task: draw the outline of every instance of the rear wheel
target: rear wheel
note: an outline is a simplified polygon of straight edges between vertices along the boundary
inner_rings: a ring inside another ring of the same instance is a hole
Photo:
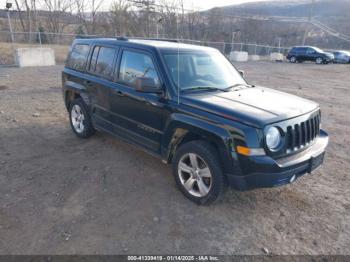
[[[209,204],[216,200],[223,195],[226,186],[226,182],[218,156],[214,147],[208,143],[203,141],[192,141],[181,146],[176,153],[173,163],[173,173],[177,184],[182,193],[190,200],[198,204]]]
[[[87,138],[89,137],[95,133],[95,129],[94,129],[89,115],[86,107],[82,99],[81,98],[77,98],[70,103],[69,114],[71,127],[74,132],[78,137],[83,138]]]
[[[297,58],[295,56],[291,56],[293,57],[290,57],[289,61],[292,63],[296,63],[297,62]]]

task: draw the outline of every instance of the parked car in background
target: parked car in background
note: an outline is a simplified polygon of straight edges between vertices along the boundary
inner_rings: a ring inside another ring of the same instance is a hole
[[[334,62],[337,63],[350,63],[350,52],[348,51],[335,51],[333,52],[334,58]]]
[[[333,61],[334,57],[333,53],[326,52],[316,47],[308,46],[298,46],[292,48],[287,55],[287,59],[292,63],[308,61],[312,61],[318,64],[326,64]]]

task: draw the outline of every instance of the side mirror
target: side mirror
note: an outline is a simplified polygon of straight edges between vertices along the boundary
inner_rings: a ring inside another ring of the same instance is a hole
[[[160,87],[156,85],[154,79],[146,77],[137,77],[135,80],[134,84],[135,84],[136,91],[140,92],[149,93],[162,93],[162,91]]]
[[[239,73],[243,78],[245,74],[244,70],[238,70]]]

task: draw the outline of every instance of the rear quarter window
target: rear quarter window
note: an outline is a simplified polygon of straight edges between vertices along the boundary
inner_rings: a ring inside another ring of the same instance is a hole
[[[66,67],[68,67],[76,70],[83,71],[85,68],[89,51],[89,45],[85,44],[76,44],[72,49],[72,50],[69,55],[67,60]]]

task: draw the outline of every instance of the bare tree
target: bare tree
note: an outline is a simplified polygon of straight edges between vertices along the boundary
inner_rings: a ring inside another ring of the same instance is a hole
[[[21,0],[15,0],[16,7],[19,14],[20,21],[21,23],[22,29],[24,32],[28,32],[32,31],[32,23],[31,14],[32,12],[31,7],[35,6],[35,1]],[[26,18],[23,16],[24,14],[26,17]]]
[[[105,0],[74,0],[75,2],[75,9],[79,18],[80,21],[84,26],[88,34],[96,34],[97,23],[97,19],[98,13]]]
[[[131,35],[138,32],[135,32],[137,23],[134,19],[133,14],[130,10],[131,5],[129,1],[125,0],[117,0],[112,3],[109,14],[109,20],[113,35],[117,36],[126,35]]]
[[[19,15],[20,22],[22,29],[23,32],[29,32],[28,37],[29,41],[31,41],[32,34],[33,30],[36,31],[37,21],[37,19],[36,0],[15,0],[15,4]],[[25,15],[26,17],[23,16]]]
[[[63,33],[64,29],[68,24],[66,20],[67,12],[69,11],[73,4],[73,0],[43,0],[45,9],[50,13],[44,17],[45,23],[47,28],[49,32],[55,33],[59,33],[59,34]]]

